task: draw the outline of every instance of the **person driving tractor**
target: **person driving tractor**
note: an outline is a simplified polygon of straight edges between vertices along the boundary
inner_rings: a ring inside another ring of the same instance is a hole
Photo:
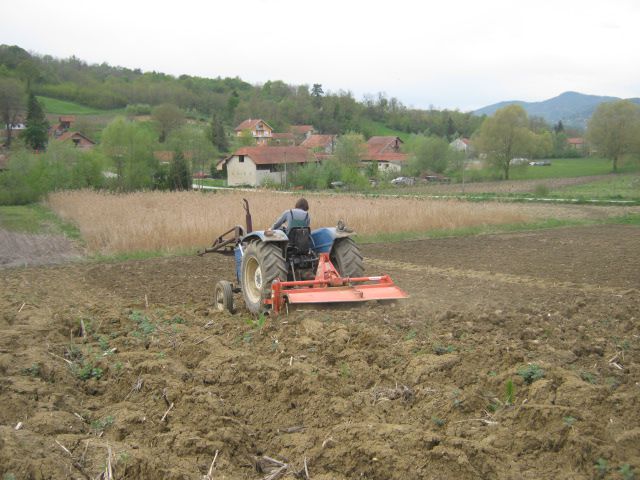
[[[283,212],[283,213],[270,229],[274,230],[280,228],[286,231],[287,229],[303,227],[310,227],[310,218],[308,213],[309,205],[305,198],[300,198],[296,203],[294,208]],[[282,226],[286,223],[286,228]]]

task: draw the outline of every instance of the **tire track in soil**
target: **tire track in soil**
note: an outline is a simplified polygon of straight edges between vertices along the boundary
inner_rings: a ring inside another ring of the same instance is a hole
[[[624,289],[592,284],[568,282],[551,282],[548,280],[532,276],[510,274],[476,270],[465,270],[453,268],[445,268],[416,264],[407,262],[383,260],[378,258],[366,258],[365,261],[368,267],[377,267],[383,269],[392,270],[397,269],[417,273],[432,275],[440,275],[452,278],[462,278],[483,281],[496,281],[509,284],[546,288],[550,287],[577,290],[587,293],[603,293],[621,296],[640,292],[640,290],[631,288]]]

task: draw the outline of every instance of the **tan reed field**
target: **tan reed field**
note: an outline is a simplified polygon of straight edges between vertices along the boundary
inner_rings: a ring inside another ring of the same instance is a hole
[[[257,191],[253,192],[219,191],[214,193],[186,192],[144,192],[117,194],[89,191],[56,192],[48,197],[48,205],[62,218],[78,226],[90,252],[105,254],[139,251],[166,251],[207,246],[218,235],[237,224],[244,225],[245,214],[242,205],[242,198],[249,199],[255,230],[268,228],[283,211],[292,207],[299,195]],[[408,232],[425,232],[436,229],[448,229],[529,221],[529,215],[519,205],[494,203],[476,203],[408,198],[376,198],[346,195],[304,194],[309,201],[312,227],[334,226],[340,218],[357,232],[366,235]]]

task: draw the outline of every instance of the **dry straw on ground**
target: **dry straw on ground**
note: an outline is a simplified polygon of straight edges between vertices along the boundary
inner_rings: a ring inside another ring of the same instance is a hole
[[[125,194],[114,194],[89,191],[57,192],[49,197],[48,204],[61,218],[77,224],[90,252],[109,253],[140,251],[165,251],[206,246],[218,235],[237,224],[244,224],[244,212],[242,208],[242,198],[249,199],[255,229],[268,228],[282,211],[293,207],[298,195],[269,192],[220,192],[215,193],[183,192],[144,192]],[[495,203],[484,204],[455,201],[439,201],[410,198],[367,198],[359,195],[308,195],[312,227],[333,226],[340,219],[360,234],[369,235],[400,232],[424,232],[435,229],[446,229],[527,221],[530,217],[520,206]]]

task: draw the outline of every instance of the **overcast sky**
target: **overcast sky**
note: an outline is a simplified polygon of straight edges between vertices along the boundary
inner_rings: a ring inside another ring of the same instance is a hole
[[[541,101],[571,89],[582,93],[623,97],[640,97],[640,0],[466,0],[450,1],[370,0],[268,0],[218,1],[174,0],[48,1],[20,0],[5,3],[0,13],[0,43],[14,44],[33,52],[64,58],[74,55],[86,61],[168,73],[213,77],[237,76],[253,84],[279,79],[292,84],[321,83],[325,91],[350,90],[358,100],[368,93],[384,92],[413,107],[457,108],[466,111],[505,100]]]

